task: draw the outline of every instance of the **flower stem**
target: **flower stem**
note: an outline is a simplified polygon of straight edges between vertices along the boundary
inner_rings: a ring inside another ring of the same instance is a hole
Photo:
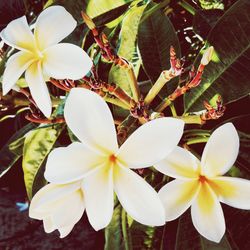
[[[170,74],[170,70],[166,71],[163,71],[160,75],[159,77],[150,90],[144,100],[145,104],[149,105],[157,95],[167,82],[171,79]]]
[[[180,1],[179,0],[178,4],[191,14],[194,15],[195,15],[196,11],[195,8],[188,3],[184,0]]]
[[[128,110],[130,109],[129,105],[125,103],[117,98],[114,98],[110,96],[105,96],[104,99],[105,101],[120,107],[124,109]]]
[[[130,63],[128,63],[128,66],[126,70],[127,74],[130,79],[130,81],[129,82],[132,93],[133,99],[137,102],[138,102],[140,97],[140,93],[137,80],[136,79],[135,73],[134,72],[133,65]]]
[[[179,116],[175,117],[178,118],[182,120],[187,124],[198,124],[202,125],[204,122],[201,118],[201,116],[199,115],[192,115],[188,116]]]
[[[203,137],[201,138],[196,138],[188,140],[186,144],[188,145],[200,143],[206,143],[208,141],[209,137]]]
[[[129,238],[127,226],[127,215],[125,210],[123,209],[122,208],[122,213],[121,217],[122,221],[122,230],[124,242],[125,248],[125,250],[131,250],[131,248],[129,242]]]
[[[177,113],[175,107],[173,103],[172,104],[171,102],[170,107],[173,117],[177,117]]]

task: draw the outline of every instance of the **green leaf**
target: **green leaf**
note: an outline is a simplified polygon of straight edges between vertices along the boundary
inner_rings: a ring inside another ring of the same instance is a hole
[[[5,145],[5,146],[1,148],[0,153],[0,177],[2,177],[15,163],[21,156],[22,154],[22,149],[24,141],[24,135],[37,126],[32,123],[29,123],[14,134]]]
[[[214,46],[216,54],[219,59],[219,62],[212,61],[205,68],[201,83],[199,86],[193,89],[185,95],[185,104],[186,112],[198,111],[204,109],[203,105],[203,101],[212,99],[218,92],[223,97],[224,103],[229,103],[247,95],[250,91],[250,84],[249,80],[250,68],[250,31],[249,27],[250,11],[250,1],[246,0],[239,0],[224,14],[211,31],[208,36],[208,44]],[[197,59],[199,62],[200,55]]]
[[[116,250],[120,250],[121,248],[122,237],[121,224],[121,216],[122,208],[120,204],[116,206],[114,210],[112,219],[108,226],[105,229],[105,244],[104,249],[107,250],[111,250],[109,249]]]
[[[86,9],[85,10],[88,15],[93,18],[111,10],[121,6],[127,3],[129,3],[133,1],[131,0],[92,0],[85,0],[86,5]]]
[[[143,225],[135,221],[133,221],[132,224],[129,229],[130,231],[131,238],[133,247],[134,250],[153,249],[158,249],[154,247],[159,240],[157,237],[154,237],[157,229],[156,227],[152,227]]]
[[[158,9],[156,4],[150,3],[146,8],[143,13],[142,20],[139,26],[138,37],[138,45],[142,60],[142,64],[145,71],[148,76],[154,83],[158,78],[163,70],[168,70],[170,67],[170,61],[169,63],[170,55],[169,51],[172,44],[177,52],[177,56],[180,57],[180,47],[176,32],[170,20],[164,13],[162,9]],[[168,83],[168,86],[176,83],[176,78],[172,83]],[[150,9],[154,9],[153,13]]]
[[[127,13],[124,18],[122,22],[121,30],[119,36],[120,38],[118,51],[117,54],[133,64],[134,70],[136,77],[138,76],[140,66],[141,62],[140,58],[137,52],[137,38],[138,28],[141,17],[146,5],[140,6],[133,6]],[[121,69],[121,67],[113,65],[109,73],[109,82],[113,82],[120,86],[124,90],[131,95],[131,91],[129,83],[130,79],[125,69]]]
[[[210,31],[214,26],[219,19],[223,14],[224,12],[221,10],[217,9],[213,9],[211,10],[197,10],[195,13],[193,20],[193,28],[195,32],[203,38],[206,38]]]
[[[46,184],[42,176],[44,171],[39,171],[44,161],[48,154],[51,150],[53,146],[61,132],[64,126],[60,124],[53,127],[49,127],[37,129],[32,131],[26,136],[24,144],[23,155],[23,160],[22,164],[24,173],[24,178],[27,194],[30,200],[36,191],[39,189],[36,185],[41,184]],[[38,183],[35,181],[38,180]]]
[[[214,9],[222,9],[223,11],[224,7],[223,0],[199,0],[200,4],[202,8],[207,10]]]
[[[232,249],[229,242],[228,241],[226,236],[224,236],[220,242],[221,243],[216,243],[208,240],[203,237],[197,232],[192,223],[190,213],[186,213],[180,217],[179,220],[177,233],[176,238],[175,250],[193,249],[212,250],[232,250]]]

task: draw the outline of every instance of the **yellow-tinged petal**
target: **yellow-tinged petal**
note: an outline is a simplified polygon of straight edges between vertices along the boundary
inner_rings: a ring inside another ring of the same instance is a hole
[[[15,85],[17,81],[27,68],[31,65],[34,60],[34,57],[32,53],[24,51],[20,51],[11,56],[8,60],[6,64],[6,67],[3,76],[2,86],[3,90],[3,95],[7,94],[14,86]]]
[[[52,105],[48,89],[45,82],[43,78],[41,67],[41,63],[39,61],[31,64],[28,69],[27,69],[25,74],[25,78],[28,84],[31,94],[37,105],[42,112],[46,117],[50,117],[52,109]]]
[[[68,195],[74,192],[80,188],[80,183],[75,182],[75,183],[64,185],[49,184],[45,186],[37,192],[33,198],[32,198],[29,210],[29,216],[32,218],[38,219],[42,219],[44,218],[44,214],[47,214],[51,212],[49,208],[54,207],[51,204],[63,199]]]
[[[206,180],[201,186],[199,193],[193,203],[191,207],[191,214],[193,223],[195,227],[200,234],[206,238],[210,240],[219,243],[225,232],[225,222],[223,212],[220,204],[218,199],[216,195],[207,183]]]
[[[18,18],[10,22],[7,26],[0,34],[0,36],[5,43],[12,47],[16,48],[20,50],[33,51],[36,49],[35,46],[35,40],[33,35],[28,25],[27,20],[25,16]]]
[[[89,90],[84,89],[80,88],[73,88],[70,92],[66,101],[64,110],[64,114],[67,124],[72,131],[78,138],[81,142],[85,143],[94,149],[106,153],[113,153],[118,150],[118,146],[117,142],[116,131],[113,119],[111,112],[108,106],[104,100],[98,95]]]
[[[93,228],[97,231],[106,227],[110,222],[112,218],[113,212],[114,201],[113,180],[113,170],[112,166],[108,165],[103,165],[87,176],[83,180],[82,187],[84,191],[85,197],[86,210],[88,217],[89,221]]]
[[[214,178],[209,181],[209,183],[211,187],[218,196],[220,201],[230,206],[242,209],[250,209],[250,181],[245,179],[230,177],[223,176],[221,177]]]
[[[225,174],[233,165],[237,157],[239,150],[239,137],[237,132],[235,128],[232,123],[226,123],[215,130],[210,137],[207,143],[203,152],[201,162],[202,172],[204,175],[212,177]]]
[[[76,27],[77,23],[69,12],[67,12],[65,8],[61,6],[51,6],[40,13],[35,24],[35,28],[34,32],[37,44],[40,50],[44,50],[46,48],[59,42],[69,35]]]
[[[159,226],[164,224],[165,222],[164,208],[156,191],[141,177],[130,169],[122,166],[116,166],[114,169],[114,185],[115,191],[120,202],[123,207],[130,216],[135,220],[143,224],[151,226]]]
[[[183,179],[198,179],[199,175],[200,167],[199,168],[200,163],[198,159],[190,152],[180,147],[177,147],[164,159],[153,166],[159,171],[166,175],[170,176],[174,178]]]
[[[117,153],[117,157],[123,161],[129,168],[143,168],[151,166],[156,163],[164,159],[177,145],[183,133],[184,122],[178,119],[172,118],[160,118],[146,123],[140,127],[132,134],[129,137],[122,145]]]
[[[159,194],[159,196],[162,202],[165,209],[165,217],[166,221],[169,221],[173,220],[177,218],[185,212],[191,205],[193,201],[196,197],[198,192],[199,192],[200,186],[198,180],[175,180],[168,183],[160,189]]]

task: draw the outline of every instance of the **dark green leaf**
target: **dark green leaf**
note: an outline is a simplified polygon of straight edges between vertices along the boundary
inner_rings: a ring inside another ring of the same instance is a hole
[[[43,175],[39,170],[44,162],[45,159],[55,143],[63,128],[61,124],[59,125],[55,125],[54,128],[52,127],[41,128],[30,132],[25,138],[23,154],[23,160],[22,164],[24,173],[24,179],[27,192],[29,199],[31,199],[33,195],[35,190],[39,189],[35,187],[35,180],[38,180],[40,184],[42,176],[37,176],[38,174]]]
[[[224,12],[221,10],[217,9],[211,10],[197,10],[195,13],[193,20],[193,28],[195,32],[205,39],[210,31],[214,26],[219,19],[223,14]]]
[[[208,36],[208,43],[214,46],[217,56],[217,60],[210,62],[208,66],[206,67],[203,75],[201,84],[185,95],[185,103],[186,111],[198,111],[204,109],[203,105],[203,101],[212,99],[218,92],[222,96],[225,103],[229,103],[247,95],[250,91],[250,83],[249,79],[250,69],[250,31],[249,27],[250,13],[250,1],[246,0],[239,0],[224,14],[211,31]]]
[[[200,235],[199,234],[194,227],[192,223],[190,213],[186,213],[179,218],[178,229],[176,237],[176,241],[175,248],[177,250],[198,249],[207,250],[232,250],[232,249],[228,241],[226,236],[224,236],[220,242],[221,243],[215,243],[206,239]]]
[[[35,124],[29,123],[14,134],[0,151],[0,177],[4,175],[14,164],[21,156],[22,154],[22,149],[24,141],[24,140],[23,136],[31,130],[35,128],[36,126]]]
[[[107,250],[111,250],[109,249],[116,250],[121,250],[122,237],[121,224],[121,215],[122,209],[121,205],[117,205],[114,211],[112,219],[108,226],[105,229],[105,244],[104,249]]]
[[[164,13],[162,9],[157,9],[148,16],[148,12],[153,8],[155,8],[156,4],[150,3],[145,9],[142,17],[142,21],[139,26],[138,37],[138,45],[142,60],[142,64],[146,73],[148,75],[152,82],[156,81],[163,70],[168,70],[170,67],[170,61],[169,63],[170,53],[169,55],[170,46],[173,45],[176,50],[178,58],[180,55],[180,48],[178,39],[176,33],[172,24],[168,17]],[[168,86],[175,85],[176,81],[175,79],[173,82],[168,84]],[[146,16],[144,19],[144,14]]]

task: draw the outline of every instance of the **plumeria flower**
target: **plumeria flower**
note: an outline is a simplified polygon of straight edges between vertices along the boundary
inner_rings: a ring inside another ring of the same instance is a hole
[[[69,184],[63,185],[49,184],[44,187],[37,192],[33,198],[30,205],[29,212],[29,217],[36,219],[43,220],[45,232],[49,233],[57,229],[59,230],[61,239],[70,233],[74,226],[80,219],[84,212],[85,207],[83,198],[83,194],[81,188],[81,182],[75,182]]]
[[[237,132],[232,123],[227,123],[214,131],[206,144],[202,157],[200,161],[192,154],[188,151],[178,147],[165,159],[155,165],[156,169],[161,172],[176,179],[168,183],[159,191],[159,195],[165,207],[166,221],[170,221],[176,219],[182,214],[191,206],[191,214],[193,223],[198,232],[203,236],[208,239],[215,242],[219,242],[225,233],[225,220],[220,202],[224,203],[237,208],[246,209],[250,209],[250,181],[244,179],[231,177],[223,176],[231,167],[235,161],[237,157],[239,149],[239,138]]]
[[[81,142],[75,142],[67,147],[54,149],[50,154],[46,165],[45,178],[50,182],[56,184],[65,184],[82,180],[82,188],[84,191],[84,198],[88,217],[91,224],[96,231],[107,226],[112,218],[114,202],[114,190],[123,207],[131,217],[140,223],[153,226],[162,225],[165,223],[164,209],[157,193],[144,179],[135,173],[132,169],[146,168],[165,158],[176,146],[182,136],[184,124],[183,121],[172,118],[160,118],[149,122],[143,125],[138,129],[118,148],[117,137],[112,115],[107,105],[103,99],[95,93],[85,89],[75,88],[71,90],[66,102],[64,112],[65,119],[68,126]]]
[[[72,32],[75,28],[77,23],[73,18],[70,13],[60,6],[54,6],[46,9],[39,15],[35,24],[34,33],[32,33],[25,16],[21,17],[10,22],[4,30],[0,34],[0,36],[5,43],[14,48],[21,50],[9,58],[6,64],[6,68],[3,75],[2,87],[4,95],[8,93],[15,85],[20,76],[25,72],[25,79],[29,87],[32,96],[39,108],[46,117],[50,117],[52,106],[49,93],[46,85],[45,80],[51,77],[58,79],[63,79],[68,78],[74,80],[79,79],[86,75],[91,68],[92,62],[88,55],[79,47],[75,45],[67,43],[58,43]]]

